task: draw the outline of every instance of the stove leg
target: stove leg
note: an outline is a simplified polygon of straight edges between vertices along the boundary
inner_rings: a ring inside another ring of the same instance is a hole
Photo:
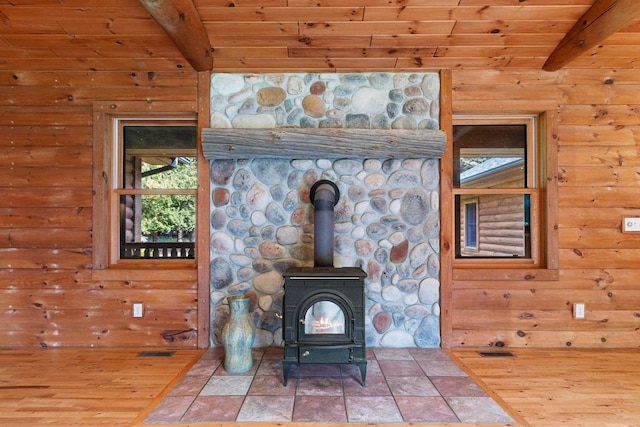
[[[282,361],[283,371],[283,384],[286,388],[287,385],[289,372],[292,364],[293,362]]]
[[[361,375],[361,381],[362,387],[365,387],[366,385],[366,369],[367,365],[366,363],[367,362],[358,364]]]

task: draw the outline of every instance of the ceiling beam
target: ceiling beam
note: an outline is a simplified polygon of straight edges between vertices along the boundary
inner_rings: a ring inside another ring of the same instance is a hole
[[[578,21],[562,40],[548,58],[542,68],[546,71],[557,71],[588,50],[594,47],[635,19],[640,16],[640,0],[596,0],[592,6]]]
[[[185,58],[196,71],[210,71],[213,67],[213,61],[211,53],[211,47],[208,35],[197,10],[192,0],[140,0],[151,15],[162,27],[182,53]]]

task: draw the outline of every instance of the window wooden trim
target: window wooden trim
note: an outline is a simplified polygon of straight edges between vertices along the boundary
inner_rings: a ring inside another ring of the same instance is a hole
[[[452,269],[452,280],[558,280],[558,231],[557,158],[557,132],[555,128],[555,112],[549,111],[536,115],[537,125],[537,151],[535,167],[540,200],[536,204],[539,209],[531,211],[532,219],[539,222],[538,239],[532,239],[532,252],[540,253],[540,258],[533,266],[531,260],[504,260],[510,262],[503,262],[499,259],[456,259],[452,246],[450,250]],[[443,221],[450,222],[441,230],[450,234],[445,240],[455,245],[455,227],[454,190],[452,186],[442,187],[442,197],[448,199],[447,207],[450,212],[442,211]],[[509,116],[502,114],[494,118],[487,115],[467,116],[452,119],[452,125],[468,123],[474,119],[482,119],[481,123],[487,123],[490,118],[492,125]],[[443,158],[442,172],[453,178],[453,155],[451,147],[451,155],[447,157],[448,161]],[[543,244],[542,248],[537,248],[535,244]],[[451,138],[450,147],[454,146]]]
[[[113,208],[112,197],[116,196],[116,192],[112,189],[114,145],[114,120],[118,118],[137,118],[143,119],[174,118],[185,118],[197,120],[193,102],[152,103],[133,101],[125,102],[97,102],[93,103],[94,121],[94,137],[93,152],[94,170],[93,185],[94,189],[93,202],[93,233],[92,237],[93,245],[92,266],[94,270],[112,268],[159,269],[179,269],[196,267],[196,260],[163,260],[147,259],[137,260],[119,259],[119,254],[114,255],[114,245],[120,244],[113,239],[119,239],[118,233],[112,228]],[[201,191],[197,189],[197,198],[202,197]]]

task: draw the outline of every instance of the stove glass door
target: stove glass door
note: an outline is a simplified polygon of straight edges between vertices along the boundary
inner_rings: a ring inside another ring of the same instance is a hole
[[[340,306],[330,301],[322,300],[314,303],[306,312],[304,318],[304,332],[306,335],[327,334],[345,334],[346,316]]]

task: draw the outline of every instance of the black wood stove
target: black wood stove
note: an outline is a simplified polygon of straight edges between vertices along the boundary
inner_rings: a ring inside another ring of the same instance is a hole
[[[364,279],[367,275],[362,269],[354,267],[337,268],[333,267],[333,207],[339,199],[338,187],[330,181],[322,180],[315,183],[311,190],[311,200],[315,207],[314,228],[314,267],[298,267],[288,269],[284,275],[283,339],[284,343],[283,374],[285,387],[292,364],[356,364],[361,372],[362,385],[365,386],[366,370],[366,357],[364,315]]]

